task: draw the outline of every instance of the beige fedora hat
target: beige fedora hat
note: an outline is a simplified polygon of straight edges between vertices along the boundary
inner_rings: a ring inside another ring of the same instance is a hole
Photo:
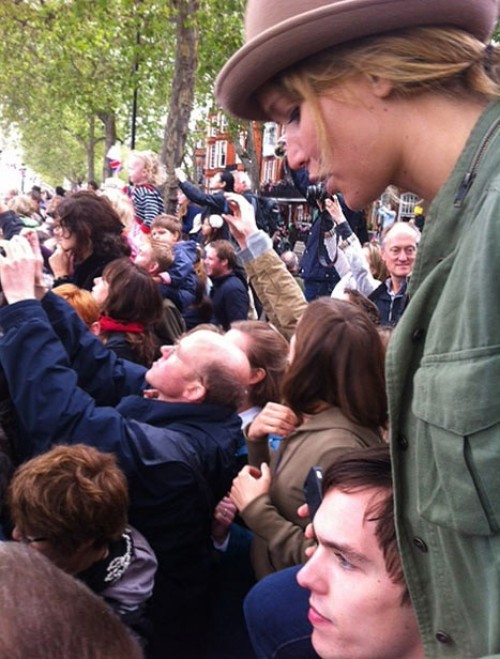
[[[324,49],[363,37],[407,27],[427,25],[451,25],[465,30],[483,41],[489,39],[497,18],[498,0],[248,0],[245,21],[245,43],[224,66],[216,80],[216,97],[220,105],[233,115],[245,119],[268,120],[255,99],[255,92],[265,83],[290,66]]]

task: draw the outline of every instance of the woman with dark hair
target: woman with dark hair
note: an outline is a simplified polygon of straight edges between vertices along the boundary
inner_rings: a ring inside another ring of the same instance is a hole
[[[57,208],[57,215],[54,225],[54,233],[58,243],[55,251],[49,259],[49,263],[55,278],[54,287],[62,283],[72,283],[87,290],[91,290],[95,278],[101,276],[104,267],[110,262],[118,258],[130,255],[131,250],[123,231],[123,226],[118,215],[108,199],[88,191],[80,191],[64,198]]]
[[[242,421],[242,430],[245,430],[268,402],[277,402],[281,400],[281,388],[288,363],[288,356],[289,348],[288,343],[278,331],[266,322],[257,320],[244,320],[231,323],[231,328],[225,335],[226,339],[241,349],[247,356],[251,369],[251,374],[244,401],[237,411]],[[248,451],[245,443],[240,448],[238,453],[240,466],[246,464]]]
[[[303,562],[310,543],[304,536],[305,519],[298,517],[297,510],[304,502],[303,485],[311,466],[327,467],[348,449],[382,444],[381,432],[387,420],[384,373],[384,349],[375,327],[364,311],[345,301],[322,298],[311,303],[302,315],[291,343],[290,354],[291,364],[284,378],[282,393],[285,404],[268,403],[250,425],[246,433],[250,466],[243,469],[234,481],[230,496],[248,527],[255,533],[252,549],[252,560],[257,579],[271,572]],[[270,450],[267,437],[272,434],[282,436],[278,451]],[[255,467],[260,467],[261,473],[256,476]]]
[[[101,309],[99,338],[120,357],[149,367],[157,356],[159,346],[153,327],[161,319],[163,311],[163,302],[157,285],[147,271],[138,266],[127,258],[122,258],[111,262],[104,269],[102,277],[96,277],[92,294]]]
[[[202,220],[200,232],[200,243],[204,248],[209,244],[218,240],[226,240],[230,239],[230,234],[227,226],[223,219],[220,215],[207,215]]]

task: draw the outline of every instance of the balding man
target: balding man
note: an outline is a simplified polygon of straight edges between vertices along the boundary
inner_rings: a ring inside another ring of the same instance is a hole
[[[382,238],[382,256],[390,276],[368,296],[379,308],[382,324],[395,326],[399,320],[408,302],[407,289],[408,278],[412,271],[416,255],[420,232],[409,224],[402,222],[397,222],[386,231]]]
[[[250,376],[249,364],[243,352],[212,331],[200,331],[181,338],[177,345],[162,348],[162,355],[149,370],[119,359],[88,332],[66,301],[35,286],[35,274],[39,262],[25,238],[16,237],[12,242],[4,243],[7,257],[0,257],[0,273],[4,294],[9,304],[0,310],[0,322],[4,332],[0,342],[0,359],[20,423],[20,435],[16,451],[23,459],[44,451],[55,443],[84,443],[115,454],[128,478],[130,495],[129,521],[145,535],[157,555],[159,567],[154,596],[153,617],[156,623],[153,656],[164,656],[165,651],[176,657],[198,656],[195,643],[201,643],[208,584],[210,549],[210,521],[214,505],[228,490],[234,473],[236,449],[240,431],[240,420],[236,413]]]

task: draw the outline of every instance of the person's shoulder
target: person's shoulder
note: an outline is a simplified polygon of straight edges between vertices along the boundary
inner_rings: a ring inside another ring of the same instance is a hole
[[[197,258],[197,243],[194,241],[189,239],[187,240],[182,240],[174,244],[174,254],[178,254],[181,253],[187,256],[192,260]]]

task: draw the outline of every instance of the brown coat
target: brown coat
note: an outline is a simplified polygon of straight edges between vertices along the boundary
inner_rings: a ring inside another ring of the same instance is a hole
[[[357,425],[347,419],[337,407],[331,407],[326,410],[310,417],[295,431],[282,441],[278,452],[272,452],[270,463],[273,476],[269,493],[260,496],[243,509],[241,514],[246,524],[255,534],[252,547],[252,562],[257,579],[275,571],[305,562],[305,549],[313,543],[304,538],[304,528],[310,520],[298,518],[297,508],[304,503],[303,485],[310,468],[315,465],[325,468],[334,462],[346,450],[380,444],[382,440],[374,431]],[[255,463],[256,451],[254,446],[249,448],[249,454],[254,454],[251,462]]]

